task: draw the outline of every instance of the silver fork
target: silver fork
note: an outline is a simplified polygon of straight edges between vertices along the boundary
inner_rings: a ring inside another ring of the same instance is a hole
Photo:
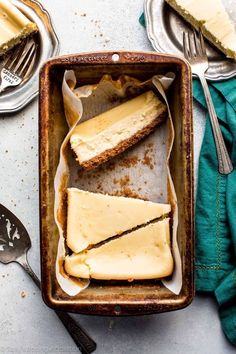
[[[229,174],[233,170],[233,166],[230,159],[220,128],[219,124],[215,110],[210,93],[207,82],[205,78],[205,73],[208,68],[208,58],[206,52],[204,41],[201,31],[197,33],[194,29],[192,36],[189,32],[183,32],[183,46],[185,58],[189,61],[192,69],[192,73],[198,76],[202,86],[204,93],[209,113],[211,123],[216,146],[217,153],[219,166],[218,167],[220,174]]]
[[[0,93],[4,91],[7,87],[14,86],[18,86],[23,80],[29,71],[33,64],[35,58],[36,52],[37,47],[35,42],[31,39],[21,43],[16,49],[11,52],[4,61],[0,76],[1,76]]]

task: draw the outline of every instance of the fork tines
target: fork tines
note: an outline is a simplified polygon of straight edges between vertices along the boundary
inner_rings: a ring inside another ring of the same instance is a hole
[[[190,32],[183,32],[183,44],[184,54],[186,58],[187,59],[188,59],[199,56],[206,56],[206,50],[203,37],[201,30],[198,31],[198,32],[194,29],[191,34]]]
[[[24,77],[28,71],[34,58],[36,52],[37,46],[35,42],[31,39],[30,40],[22,41],[19,46],[17,46],[15,50],[14,49],[6,59],[3,65],[3,67],[7,68],[8,70],[13,72],[20,77]]]

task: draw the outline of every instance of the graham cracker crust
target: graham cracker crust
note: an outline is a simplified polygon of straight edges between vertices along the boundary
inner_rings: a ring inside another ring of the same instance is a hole
[[[107,150],[93,158],[87,161],[81,163],[78,161],[81,166],[86,170],[90,170],[95,168],[104,163],[115,156],[123,152],[127,149],[135,144],[147,136],[159,125],[166,119],[167,115],[167,111],[166,110],[163,112],[148,125],[143,129],[139,131],[131,137],[121,142],[115,147]]]

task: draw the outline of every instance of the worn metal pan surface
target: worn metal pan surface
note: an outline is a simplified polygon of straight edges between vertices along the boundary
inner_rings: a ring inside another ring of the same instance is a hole
[[[40,190],[41,257],[42,277],[42,294],[45,302],[52,308],[86,314],[107,315],[134,315],[155,313],[179,309],[189,305],[194,295],[194,250],[193,173],[193,141],[191,75],[191,70],[186,61],[178,57],[154,53],[138,52],[102,52],[100,53],[89,53],[64,56],[50,60],[43,66],[40,76],[39,122]],[[170,90],[168,97],[175,130],[175,139],[170,161],[170,168],[177,195],[179,215],[178,238],[182,261],[183,270],[183,286],[179,295],[174,294],[157,281],[149,281],[133,283],[124,282],[120,283],[108,282],[92,282],[88,288],[76,296],[72,297],[63,292],[57,282],[55,275],[55,263],[57,250],[58,236],[57,226],[54,221],[54,179],[59,157],[59,148],[68,130],[64,114],[61,90],[62,80],[65,69],[73,69],[80,80],[81,85],[99,81],[103,74],[110,74],[115,77],[125,74],[144,80],[148,79],[155,74],[161,74],[171,71],[176,74],[176,78]]]

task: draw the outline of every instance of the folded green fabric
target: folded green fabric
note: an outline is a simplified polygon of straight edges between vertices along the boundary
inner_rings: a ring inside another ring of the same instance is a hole
[[[196,202],[196,214],[195,218],[196,228],[196,286],[197,290],[214,292],[219,305],[219,312],[223,329],[226,335],[231,342],[236,346],[236,167],[228,176],[222,175],[218,172],[218,163],[215,144],[208,114],[206,115],[206,126],[200,155],[199,164],[198,186]],[[211,93],[223,136],[227,146],[234,168],[236,165],[236,79],[234,78],[223,82],[211,83],[210,88]],[[206,104],[201,86],[198,80],[194,80],[193,85],[193,93],[196,100],[206,108]]]
[[[141,25],[145,27],[145,17],[143,12],[139,18],[139,21]]]
[[[211,83],[209,86],[220,125],[223,136],[230,154],[234,169],[228,176],[221,175],[218,171],[218,163],[215,144],[208,114],[206,114],[206,126],[199,161],[199,170],[195,220],[196,228],[196,290],[214,293],[219,305],[219,313],[223,330],[225,334],[232,343],[236,346],[236,79],[235,78],[222,82]],[[195,99],[206,109],[206,104],[202,89],[198,80],[193,80],[193,94]],[[145,19],[143,13],[138,20],[145,27]]]

